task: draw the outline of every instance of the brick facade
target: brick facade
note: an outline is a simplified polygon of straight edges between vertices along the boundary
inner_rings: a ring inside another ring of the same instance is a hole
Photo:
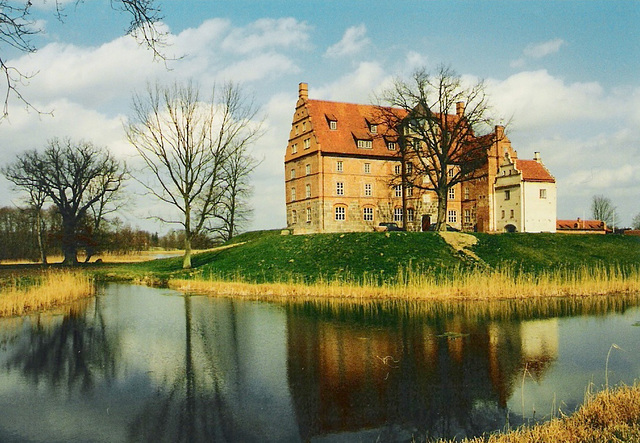
[[[308,85],[301,82],[284,162],[287,217],[287,226],[296,234],[327,232],[371,231],[382,222],[395,222],[408,230],[417,231],[426,229],[437,220],[437,198],[434,192],[405,188],[407,207],[407,221],[402,220],[402,190],[392,182],[401,163],[394,141],[381,135],[390,132],[375,119],[379,112],[375,106],[308,99]],[[456,185],[449,194],[447,224],[457,229],[468,231],[491,232],[496,230],[494,211],[494,186],[499,167],[507,153],[512,159],[518,157],[502,128],[498,126],[495,133],[487,136],[494,140],[488,150],[482,178]]]

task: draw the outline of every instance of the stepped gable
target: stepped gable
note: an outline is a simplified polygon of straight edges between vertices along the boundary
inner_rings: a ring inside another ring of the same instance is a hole
[[[376,106],[308,99],[306,103],[315,136],[322,152],[352,156],[396,157],[397,151],[387,149],[387,141],[395,141],[395,139],[384,136],[390,132],[384,123],[380,121],[380,111]],[[371,148],[358,148],[358,140],[371,141]],[[331,129],[330,122],[335,121],[336,129]],[[373,125],[378,127],[376,132],[371,131]]]
[[[533,182],[544,182],[555,183],[555,179],[543,165],[538,160],[527,160],[515,159],[515,166],[522,174],[523,180]]]

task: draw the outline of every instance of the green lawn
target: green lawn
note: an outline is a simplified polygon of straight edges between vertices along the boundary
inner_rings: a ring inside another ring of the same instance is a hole
[[[462,257],[433,232],[423,233],[404,232],[324,234],[290,236],[282,236],[279,231],[257,231],[238,236],[231,243],[233,247],[197,254],[192,259],[193,270],[181,271],[182,258],[172,258],[133,264],[96,267],[96,272],[108,279],[127,279],[153,276],[161,281],[170,277],[239,277],[246,281],[255,282],[287,281],[291,280],[311,282],[321,279],[347,278],[358,281],[364,276],[376,276],[379,280],[392,281],[399,270],[409,267],[443,275],[474,266]],[[479,240],[473,251],[491,268],[508,267],[526,272],[535,272],[556,267],[576,268],[587,266],[618,264],[622,267],[640,265],[640,237],[548,234],[474,234]]]

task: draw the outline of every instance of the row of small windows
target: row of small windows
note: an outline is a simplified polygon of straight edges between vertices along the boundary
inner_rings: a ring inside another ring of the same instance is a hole
[[[547,189],[543,188],[539,190],[539,198],[542,199],[546,199],[547,197]],[[511,191],[509,190],[505,190],[504,193],[504,200],[510,200],[511,195]]]
[[[329,126],[330,130],[337,130],[338,123],[336,119],[331,118],[327,119]],[[374,134],[378,132],[377,128],[377,124],[367,122],[368,124],[369,131]],[[298,133],[298,127],[296,124],[296,136]],[[303,125],[303,131],[304,131],[306,127],[304,122]]]
[[[515,215],[514,211],[512,208],[510,211],[510,218],[513,219],[514,219]],[[501,213],[501,218],[504,219],[506,215],[505,210],[502,210]]]
[[[309,223],[311,222],[311,208],[307,207],[305,211],[306,218],[306,222]],[[298,222],[298,215],[296,210],[292,210],[292,224],[297,224]]]

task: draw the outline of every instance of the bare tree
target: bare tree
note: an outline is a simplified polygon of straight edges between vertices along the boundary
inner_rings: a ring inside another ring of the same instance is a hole
[[[90,208],[107,195],[115,193],[119,190],[125,176],[124,168],[109,152],[106,148],[99,148],[88,142],[73,143],[70,139],[51,139],[43,153],[34,150],[19,155],[16,162],[3,169],[4,174],[16,187],[29,191],[37,189],[53,202],[62,219],[62,247],[65,264],[73,265],[77,263],[77,255],[79,244],[79,230]]]
[[[602,195],[594,195],[592,198],[591,210],[591,214],[594,219],[605,222],[608,226],[613,226],[617,217],[616,207],[612,203],[611,199]]]
[[[252,209],[249,205],[248,200],[252,193],[253,189],[249,182],[250,175],[258,164],[257,160],[249,154],[246,146],[235,146],[224,165],[225,185],[220,207],[216,215],[217,220],[221,223],[210,230],[219,234],[221,238],[225,241],[231,240],[250,219],[252,214]]]
[[[5,54],[10,49],[25,53],[33,53],[38,49],[32,42],[33,37],[43,33],[37,26],[35,21],[32,17],[32,2],[28,0],[0,0],[0,72],[4,78],[4,102],[1,118],[7,117],[9,101],[12,96],[22,102],[29,108],[34,109],[28,99],[23,96],[19,88],[32,74],[20,72],[17,68],[9,64]],[[165,59],[162,49],[165,45],[165,33],[156,27],[156,23],[162,19],[160,11],[155,0],[110,0],[111,6],[128,14],[131,18],[127,33],[135,37],[140,43],[145,45],[153,52],[155,57]],[[62,22],[65,16],[61,0],[55,0],[55,15]],[[84,0],[76,0],[75,5],[82,4]]]
[[[394,177],[391,185],[402,185],[403,203],[403,219],[406,219],[406,189],[410,187],[417,190],[431,191],[436,194],[438,202],[436,230],[446,230],[447,200],[449,189],[460,183],[477,179],[486,174],[487,151],[495,143],[495,135],[478,136],[478,131],[487,131],[493,126],[489,114],[489,105],[483,81],[469,86],[465,85],[461,77],[449,68],[441,66],[434,76],[423,70],[416,71],[410,81],[396,80],[391,88],[385,91],[380,98],[378,108],[381,122],[387,130],[381,135],[397,142],[398,159],[401,163],[401,172]],[[453,109],[457,112],[453,115],[448,113]]]
[[[157,216],[159,220],[180,225],[185,234],[183,268],[191,268],[191,240],[203,231],[207,224],[219,214],[225,198],[228,162],[238,150],[245,149],[260,135],[260,125],[252,122],[257,113],[256,106],[242,95],[239,86],[229,83],[218,90],[214,87],[211,95],[205,102],[201,102],[198,88],[193,83],[175,84],[171,86],[149,85],[144,95],[133,95],[133,115],[126,129],[128,140],[135,147],[153,175],[154,183],[140,182],[158,199],[175,207],[181,216],[178,220]]]
[[[635,230],[640,230],[640,213],[639,213],[635,215],[632,220],[632,228]]]

